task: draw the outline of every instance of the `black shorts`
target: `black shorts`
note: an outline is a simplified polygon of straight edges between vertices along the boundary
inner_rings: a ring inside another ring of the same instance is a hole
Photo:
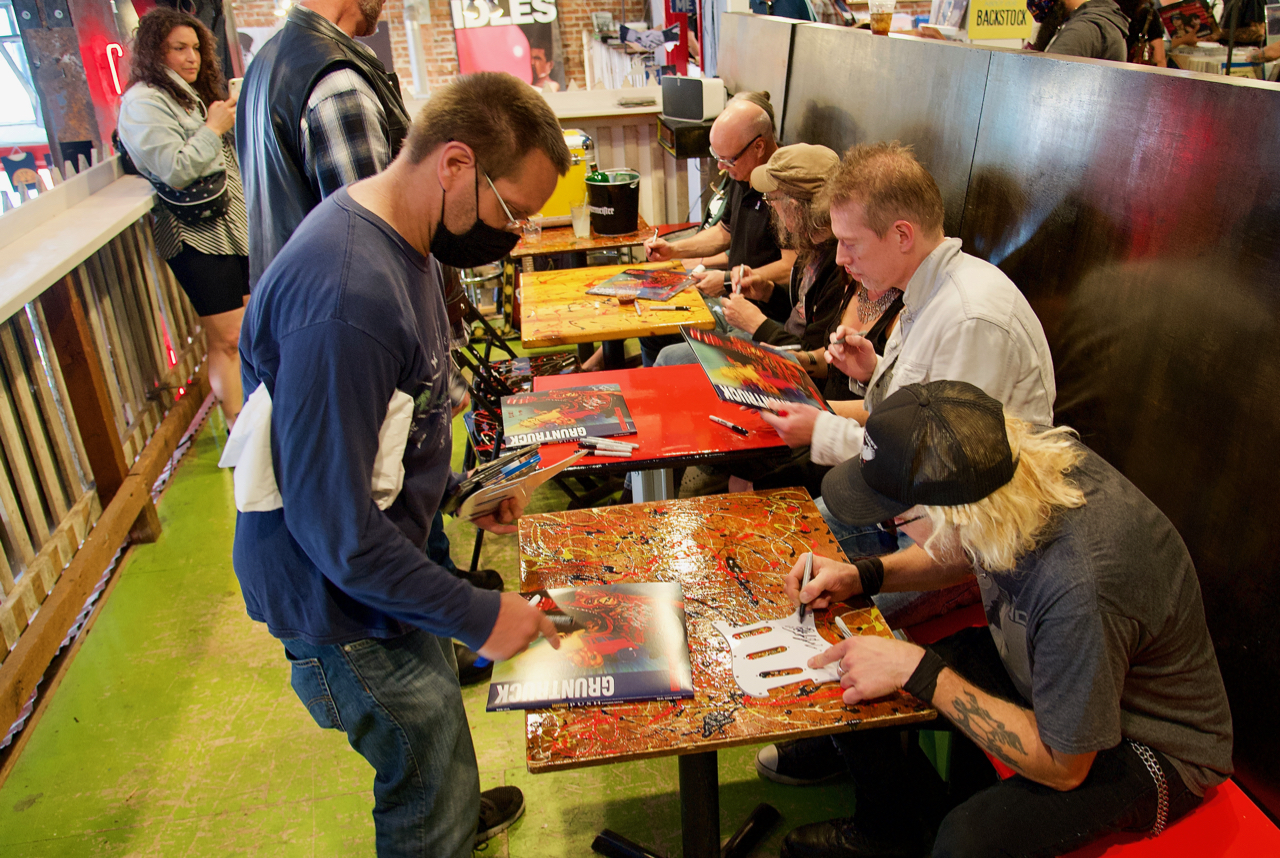
[[[249,264],[247,256],[205,254],[185,245],[177,255],[167,261],[179,283],[189,298],[198,316],[205,317],[240,309],[243,305],[243,297],[249,294]]]

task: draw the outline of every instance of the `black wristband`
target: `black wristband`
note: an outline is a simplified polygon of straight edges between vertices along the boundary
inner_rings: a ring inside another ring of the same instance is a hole
[[[929,648],[925,648],[924,656],[908,680],[903,686],[903,690],[926,703],[932,705],[938,677],[941,671],[946,665],[942,659]]]
[[[883,562],[877,557],[870,557],[857,560],[854,564],[858,571],[863,595],[869,597],[879,593],[883,584],[884,574]]]

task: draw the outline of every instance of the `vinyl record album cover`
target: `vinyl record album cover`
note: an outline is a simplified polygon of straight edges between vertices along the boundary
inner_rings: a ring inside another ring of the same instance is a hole
[[[821,395],[801,366],[796,362],[737,337],[722,336],[714,332],[685,327],[680,330],[694,352],[720,400],[776,412],[778,405],[790,402],[808,404],[824,410],[829,410]]]
[[[1164,25],[1171,37],[1177,37],[1193,33],[1199,38],[1210,39],[1215,28],[1215,18],[1211,8],[1206,0],[1179,0],[1181,1],[1159,7],[1159,14]]]
[[[636,268],[625,270],[587,289],[587,294],[614,297],[633,297],[653,301],[667,301],[697,281],[681,271],[663,269],[653,270]]]
[[[636,428],[618,384],[599,384],[523,393],[502,397],[502,413],[504,428],[504,445],[511,446],[571,441],[583,437],[603,437],[634,433]]]
[[[550,707],[559,704],[589,704],[693,697],[693,690],[681,584],[670,582],[586,586],[549,589],[520,594],[549,615],[562,637],[558,651],[540,636],[526,651],[494,667],[486,710],[491,711]]]

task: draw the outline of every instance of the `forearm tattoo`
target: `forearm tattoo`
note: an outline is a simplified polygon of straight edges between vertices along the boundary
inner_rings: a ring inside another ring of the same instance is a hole
[[[1006,728],[1003,722],[998,720],[981,704],[972,692],[961,690],[963,697],[957,696],[952,701],[954,723],[985,750],[1012,768],[1021,770],[1025,765],[1027,755],[1020,736]],[[1017,751],[1024,758],[1016,762],[1010,755],[1009,750]]]

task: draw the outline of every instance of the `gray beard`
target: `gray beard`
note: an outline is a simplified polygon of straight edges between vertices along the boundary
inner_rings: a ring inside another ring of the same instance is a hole
[[[365,20],[365,31],[364,35],[368,36],[376,32],[379,18],[384,4],[384,0],[358,0],[358,6],[362,15]]]

